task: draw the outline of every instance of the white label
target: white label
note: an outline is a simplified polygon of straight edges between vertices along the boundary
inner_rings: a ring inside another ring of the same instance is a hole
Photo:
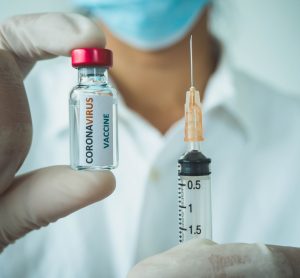
[[[98,166],[113,165],[113,113],[112,109],[113,105],[113,96],[103,95],[85,94],[80,96],[80,112],[79,135],[79,164],[82,166]]]

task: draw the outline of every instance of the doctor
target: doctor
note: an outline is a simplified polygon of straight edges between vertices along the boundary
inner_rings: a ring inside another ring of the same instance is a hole
[[[196,84],[202,93],[206,121],[207,139],[206,153],[212,157],[214,178],[213,189],[214,239],[218,242],[260,242],[299,246],[299,223],[290,217],[290,212],[299,209],[298,195],[300,178],[291,166],[300,161],[287,147],[300,139],[300,132],[277,117],[277,108],[286,109],[286,117],[300,115],[298,101],[277,92],[243,74],[237,73],[218,55],[217,46],[207,29],[207,16],[206,1],[195,1],[188,5],[182,1],[169,1],[164,4],[140,1],[126,7],[117,1],[112,4],[101,2],[90,7],[101,20],[99,24],[107,39],[107,47],[113,50],[116,63],[111,75],[121,94],[120,115],[120,167],[115,171],[118,187],[110,198],[73,214],[46,228],[28,235],[5,249],[0,257],[0,275],[8,277],[123,277],[138,260],[162,252],[133,267],[129,277],[210,277],[219,276],[272,277],[292,277],[300,274],[299,249],[261,244],[216,244],[212,242],[195,240],[166,251],[177,244],[176,192],[176,160],[183,151],[182,136],[183,97],[189,81],[187,43],[190,32],[194,34]],[[80,15],[43,14],[16,17],[3,24],[0,29],[1,155],[0,248],[4,248],[30,231],[46,225],[81,208],[106,197],[114,190],[114,177],[108,172],[75,172],[64,166],[52,166],[13,178],[27,155],[31,140],[31,118],[22,80],[38,60],[69,54],[73,47],[104,47],[104,38],[98,26]],[[71,88],[72,81],[65,61],[58,61],[56,67],[48,63],[47,70],[39,67],[40,73],[48,73],[27,90],[33,123],[33,145],[23,165],[23,170],[49,165],[67,163],[67,100],[66,90]],[[274,178],[274,172],[278,169],[280,152],[285,154],[285,169]],[[278,129],[273,121],[284,126],[286,135],[280,134],[280,140],[276,140]],[[272,196],[272,205],[265,197]],[[282,225],[288,228],[280,231]]]

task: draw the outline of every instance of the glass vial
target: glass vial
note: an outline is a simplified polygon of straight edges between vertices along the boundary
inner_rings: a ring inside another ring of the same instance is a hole
[[[69,105],[70,133],[70,163],[72,168],[76,170],[93,170],[112,169],[117,167],[118,163],[118,145],[117,112],[117,92],[109,83],[107,75],[107,70],[112,64],[112,53],[109,49],[90,48],[72,49],[72,66],[78,69],[78,84],[73,89],[70,94]]]

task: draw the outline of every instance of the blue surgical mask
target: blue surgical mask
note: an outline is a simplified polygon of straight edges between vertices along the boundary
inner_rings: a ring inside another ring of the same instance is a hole
[[[177,42],[184,37],[189,30],[190,30],[205,6],[211,1],[209,0],[74,0],[77,5],[89,10],[94,15],[100,18],[103,22],[114,35],[131,46],[144,50],[157,50],[165,48]]]

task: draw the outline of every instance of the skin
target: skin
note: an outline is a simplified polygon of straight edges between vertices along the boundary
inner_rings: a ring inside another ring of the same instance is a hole
[[[114,81],[121,92],[126,104],[141,115],[163,134],[177,121],[183,117],[184,113],[185,92],[190,87],[190,73],[189,42],[190,34],[193,34],[194,76],[196,87],[200,92],[203,101],[205,88],[209,79],[215,70],[219,59],[219,49],[217,44],[210,34],[207,28],[208,8],[200,17],[190,32],[180,41],[176,44],[166,49],[158,51],[152,52],[141,51],[130,46],[121,41],[117,38],[100,22],[100,27],[104,33],[107,41],[107,48],[112,49],[115,63],[113,68],[110,73]],[[294,275],[300,275],[300,248],[287,247],[281,246],[269,246],[274,253],[280,252],[286,258],[290,265]],[[235,244],[232,244],[232,248],[235,248]]]
[[[184,113],[185,92],[190,86],[190,72],[189,43],[190,34],[193,33],[193,52],[195,84],[203,98],[206,84],[216,67],[218,59],[218,48],[214,40],[207,30],[207,15],[208,11],[205,11],[193,28],[184,38],[176,44],[166,49],[154,52],[147,52],[136,49],[126,44],[115,37],[104,25],[100,23],[100,27],[104,31],[107,42],[107,48],[112,49],[114,54],[114,66],[110,72],[125,101],[128,106],[137,112],[147,120],[163,134],[169,129],[171,125],[183,117]]]

